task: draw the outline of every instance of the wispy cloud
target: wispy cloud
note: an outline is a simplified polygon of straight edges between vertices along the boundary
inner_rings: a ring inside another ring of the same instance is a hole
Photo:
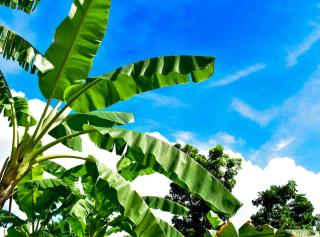
[[[295,139],[294,137],[290,137],[286,139],[281,139],[275,146],[274,150],[279,152],[287,148],[292,144]]]
[[[320,39],[320,25],[318,24],[316,24],[314,29],[312,33],[307,36],[294,50],[289,51],[286,58],[287,66],[287,67],[291,67],[296,65],[298,62],[298,58],[310,50],[314,44],[318,42]]]
[[[259,111],[255,109],[249,105],[238,99],[233,99],[231,105],[231,107],[241,115],[246,118],[256,122],[257,123],[261,126],[266,126],[271,120],[275,118],[278,113],[278,109],[270,109],[262,111]]]
[[[284,103],[279,106],[278,111],[279,120],[275,125],[275,131],[269,139],[259,148],[251,152],[249,158],[258,162],[264,162],[273,157],[286,156],[290,155],[296,158],[303,159],[304,165],[311,164],[318,155],[320,149],[316,146],[314,146],[314,142],[320,139],[320,121],[319,117],[320,111],[320,65],[317,70],[305,84],[299,92],[286,100]],[[314,157],[310,160],[305,157]],[[309,149],[310,146],[314,148]]]
[[[176,98],[168,96],[166,96],[158,94],[152,92],[148,92],[138,97],[141,99],[147,100],[152,102],[152,104],[156,107],[160,107],[175,108],[179,108],[184,106],[186,105]]]
[[[246,77],[250,76],[252,74],[262,70],[266,68],[266,65],[264,64],[259,63],[255,64],[240,70],[235,72],[235,73],[228,75],[221,79],[217,81],[212,82],[208,87],[213,87],[224,86],[239,80]]]

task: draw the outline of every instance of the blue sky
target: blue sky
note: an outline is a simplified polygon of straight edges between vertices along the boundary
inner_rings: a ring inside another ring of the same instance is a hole
[[[200,1],[176,0],[167,1],[153,0],[113,1],[107,33],[93,67],[91,75],[99,75],[125,64],[155,56],[180,54],[211,55],[216,57],[216,73],[207,81],[203,83],[176,86],[147,93],[112,107],[111,110],[131,112],[135,114],[136,121],[132,128],[148,132],[159,132],[171,141],[182,141],[191,143],[202,149],[206,149],[218,142],[227,147],[242,154],[248,160],[263,166],[271,159],[277,157],[291,157],[300,165],[319,173],[320,162],[318,158],[320,133],[320,61],[319,56],[320,42],[320,2],[311,0],[307,1],[258,1],[204,0]],[[58,4],[54,1],[42,1],[35,13],[28,15],[5,8],[0,8],[0,22],[30,40],[43,53],[51,42],[55,28],[68,13],[71,4],[71,0]],[[29,75],[10,63],[1,61],[0,67],[14,90],[24,92],[28,98],[42,98],[37,88],[37,78]]]

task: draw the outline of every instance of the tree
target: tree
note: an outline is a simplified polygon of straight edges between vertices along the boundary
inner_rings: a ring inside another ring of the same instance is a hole
[[[147,203],[130,185],[129,180],[147,170],[147,173],[158,172],[168,177],[180,186],[206,200],[210,208],[226,216],[232,216],[240,206],[240,202],[215,178],[192,159],[178,149],[149,135],[119,127],[133,121],[133,114],[105,111],[109,106],[147,91],[171,85],[188,83],[191,77],[193,82],[200,82],[209,78],[213,73],[214,58],[201,56],[165,56],[144,60],[119,68],[100,76],[88,77],[95,56],[106,31],[110,7],[110,0],[74,0],[70,13],[57,28],[52,43],[44,55],[24,39],[4,26],[0,25],[0,53],[6,59],[18,61],[22,68],[34,74],[37,70],[40,89],[47,102],[40,119],[36,121],[29,110],[27,99],[20,97],[12,96],[5,76],[0,73],[0,112],[9,119],[13,136],[11,153],[0,172],[0,211],[5,202],[14,198],[28,217],[26,221],[31,223],[31,236],[39,231],[37,223],[47,223],[47,211],[54,210],[68,201],[68,197],[62,196],[52,203],[52,207],[45,209],[49,205],[44,205],[52,193],[58,194],[62,192],[45,192],[39,189],[26,188],[35,181],[47,187],[54,186],[63,186],[78,194],[69,181],[80,182],[87,173],[79,166],[75,173],[66,171],[63,179],[56,173],[62,170],[54,168],[58,165],[52,161],[45,171],[57,177],[48,181],[43,180],[45,162],[60,158],[71,158],[84,160],[86,168],[90,163],[95,166],[93,176],[98,177],[91,186],[95,186],[99,181],[104,182],[113,191],[102,194],[120,207],[118,212],[134,226],[133,231],[137,236],[168,236],[167,229],[156,219]],[[112,170],[92,156],[85,157],[75,153],[47,155],[46,151],[58,144],[62,144],[76,151],[82,151],[81,135],[86,135],[100,148],[115,152],[122,157],[119,163],[119,171]],[[13,0],[0,1],[0,4],[29,13],[33,11],[40,1],[36,0],[17,1]],[[71,210],[78,210],[77,214],[86,219],[88,205],[72,201]],[[48,135],[56,139],[46,144],[42,139]],[[77,236],[84,236],[88,234],[82,223],[82,232],[76,233]],[[106,225],[109,223],[105,220],[98,225]],[[98,199],[98,193],[95,192],[93,198]],[[219,190],[218,194],[209,190]],[[191,174],[189,179],[185,173]],[[82,200],[81,196],[75,200]],[[73,111],[67,114],[68,109]],[[39,205],[38,211],[34,209]],[[68,228],[72,229],[70,222]]]
[[[212,228],[206,217],[210,210],[210,208],[205,201],[202,200],[181,188],[172,182],[171,186],[169,198],[189,208],[190,211],[187,217],[183,217],[175,215],[172,220],[175,227],[186,236],[203,236],[207,229]],[[204,167],[223,184],[230,192],[236,183],[235,177],[241,167],[242,158],[231,157],[225,153],[223,148],[220,144],[209,150],[209,154],[207,158],[203,155],[199,154],[198,149],[188,144],[183,147],[179,144],[174,145],[187,154]]]
[[[302,229],[311,230],[315,228],[319,221],[319,216],[313,214],[314,208],[311,202],[306,198],[304,194],[299,194],[297,191],[297,185],[295,181],[291,180],[287,184],[283,185],[273,185],[268,189],[259,193],[258,198],[252,201],[253,205],[260,208],[257,213],[251,216],[252,223],[256,226],[260,227],[265,224],[269,224],[275,228],[279,228],[282,227],[288,229]]]

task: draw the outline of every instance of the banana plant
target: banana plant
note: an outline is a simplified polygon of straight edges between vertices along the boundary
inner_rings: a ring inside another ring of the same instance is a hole
[[[173,56],[163,56],[139,61],[116,69],[99,76],[89,76],[93,61],[105,34],[111,5],[110,0],[74,0],[69,14],[56,29],[52,43],[43,55],[26,40],[4,26],[0,26],[0,52],[5,59],[18,61],[23,69],[32,73],[37,72],[40,90],[47,102],[40,118],[37,122],[30,112],[27,99],[12,96],[6,79],[1,72],[0,83],[0,111],[9,119],[13,134],[11,154],[5,161],[0,173],[0,211],[8,200],[25,188],[24,179],[38,179],[33,173],[40,163],[59,158],[75,158],[95,165],[100,179],[107,185],[103,193],[107,198],[114,193],[111,202],[121,205],[121,215],[129,219],[134,227],[133,232],[138,236],[174,236],[171,226],[155,217],[147,204],[150,199],[144,199],[130,186],[130,182],[119,172],[113,171],[94,158],[71,154],[62,154],[46,155],[46,151],[60,144],[77,151],[83,150],[81,136],[87,134],[97,146],[109,151],[115,150],[122,157],[121,164],[126,160],[151,172],[159,172],[195,195],[205,200],[214,211],[230,218],[242,205],[221,183],[201,166],[178,149],[153,137],[134,131],[122,129],[118,126],[133,122],[133,114],[107,111],[109,106],[128,99],[138,94],[163,87],[191,82],[200,82],[208,79],[214,72],[214,57],[181,55]],[[40,1],[27,1],[3,0],[0,5],[31,12]],[[25,191],[31,206],[37,193]],[[55,139],[45,144],[43,138],[49,135]],[[55,172],[61,172],[53,165],[51,169]],[[137,170],[133,170],[131,174],[136,175]]]
[[[35,167],[30,175],[26,176],[18,185],[14,198],[16,202],[28,218],[24,220],[14,215],[9,215],[7,211],[0,212],[0,225],[5,227],[10,225],[8,232],[8,236],[15,236],[14,234],[18,233],[24,236],[89,236],[107,236],[117,232],[124,231],[132,236],[153,236],[154,227],[150,227],[156,222],[159,222],[160,226],[168,236],[174,236],[183,237],[180,233],[170,225],[161,219],[155,218],[150,214],[150,208],[157,209],[179,215],[185,216],[189,210],[183,206],[165,198],[149,196],[141,198],[133,189],[125,190],[121,190],[118,185],[113,185],[107,176],[111,176],[113,180],[128,186],[128,182],[115,172],[110,171],[105,165],[94,165],[95,160],[91,156],[92,162],[86,162],[85,164],[77,166],[67,170],[60,165],[51,161],[45,161]],[[142,224],[136,225],[137,215],[151,215]],[[44,172],[50,173],[54,178],[44,178]],[[136,202],[135,208],[126,204],[129,202]],[[108,171],[113,173],[111,175],[107,175]],[[106,191],[109,195],[105,195]]]

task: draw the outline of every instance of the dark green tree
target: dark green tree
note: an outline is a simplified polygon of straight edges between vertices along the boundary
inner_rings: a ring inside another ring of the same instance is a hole
[[[205,202],[179,187],[178,185],[171,183],[170,188],[169,198],[191,209],[187,217],[174,216],[172,220],[174,227],[180,231],[185,236],[197,236],[195,237],[203,236],[207,229],[212,228],[205,215],[211,210]],[[191,145],[186,145],[182,147],[180,144],[176,144],[175,146],[199,163],[218,179],[230,191],[232,190],[236,183],[235,177],[241,167],[242,158],[231,157],[225,153],[223,148],[220,144],[209,150],[208,158],[200,154],[199,153],[198,149]]]
[[[319,215],[313,215],[314,209],[312,204],[305,196],[305,194],[301,194],[297,192],[297,185],[295,181],[291,180],[287,184],[278,186],[279,185],[273,185],[268,189],[259,193],[258,198],[252,201],[253,205],[260,208],[257,213],[251,216],[252,223],[256,226],[260,227],[264,224],[268,224],[276,228],[282,227],[288,229],[306,229],[310,230],[315,228],[319,230]]]

